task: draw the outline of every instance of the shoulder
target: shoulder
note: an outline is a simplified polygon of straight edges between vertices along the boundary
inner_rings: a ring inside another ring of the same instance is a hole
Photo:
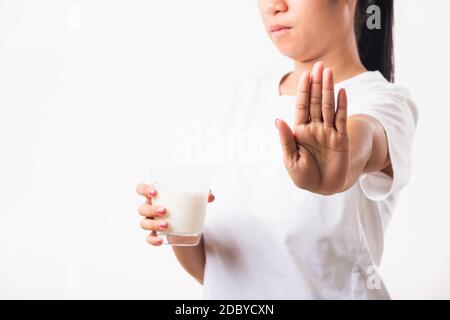
[[[270,91],[272,82],[273,82],[274,73],[264,73],[259,75],[236,75],[233,80],[228,82],[222,89],[217,101],[217,102],[210,112],[210,117],[215,118],[217,124],[229,122],[237,116],[245,112],[252,112],[252,109],[256,107],[258,102],[264,99],[263,95],[267,95]]]
[[[236,98],[254,98],[261,95],[265,95],[273,93],[276,89],[276,80],[278,73],[276,72],[268,72],[254,75],[244,75],[240,77],[233,81],[230,85],[229,96]]]
[[[354,81],[348,82],[348,87],[344,85],[348,93],[351,105],[349,108],[351,113],[368,111],[373,110],[395,117],[408,117],[416,126],[418,118],[418,108],[411,95],[410,91],[405,87],[396,83],[392,83],[385,79],[379,71],[367,72]]]
[[[261,73],[263,74],[237,76],[234,80],[229,83],[224,91],[224,95],[222,97],[222,107],[231,112],[235,111],[240,112],[254,108],[263,101],[268,101],[276,95],[277,91],[276,83],[277,73],[273,72]]]

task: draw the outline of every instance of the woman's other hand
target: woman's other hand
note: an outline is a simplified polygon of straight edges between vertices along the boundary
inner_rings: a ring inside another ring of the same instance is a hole
[[[139,206],[138,211],[140,215],[144,217],[140,225],[144,230],[151,231],[147,238],[147,240],[151,245],[158,246],[162,244],[163,240],[162,238],[157,236],[157,231],[165,231],[168,227],[168,222],[162,218],[166,215],[166,208],[161,206],[157,206],[152,204],[152,198],[157,196],[157,191],[153,185],[151,185],[140,183],[142,184],[137,185],[136,190],[137,193],[145,198],[145,202]],[[211,191],[208,196],[208,202],[212,202],[215,198]],[[160,218],[157,220],[153,219],[155,218]]]

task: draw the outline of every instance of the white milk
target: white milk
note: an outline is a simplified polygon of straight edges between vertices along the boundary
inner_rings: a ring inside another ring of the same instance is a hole
[[[167,212],[164,216],[156,218],[158,220],[168,220],[168,229],[165,231],[158,231],[158,234],[183,235],[196,235],[202,233],[208,199],[208,191],[185,191],[157,188],[157,193],[156,197],[152,199],[152,204],[165,207]]]

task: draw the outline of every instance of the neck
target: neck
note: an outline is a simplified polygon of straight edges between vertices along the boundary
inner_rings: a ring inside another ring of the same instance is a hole
[[[280,83],[280,93],[283,95],[295,95],[297,84],[302,73],[306,71],[311,71],[314,64],[318,61],[322,61],[326,67],[332,68],[335,83],[337,83],[357,75],[363,72],[367,71],[360,60],[356,42],[354,37],[348,37],[347,41],[343,41],[332,49],[309,60],[295,60],[295,70],[286,76]]]

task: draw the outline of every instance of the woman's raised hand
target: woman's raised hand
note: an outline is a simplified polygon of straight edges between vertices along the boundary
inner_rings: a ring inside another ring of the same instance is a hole
[[[338,96],[336,109],[333,74],[330,68],[324,68],[323,63],[319,62],[314,65],[312,73],[308,72],[303,73],[299,81],[297,92],[294,125],[292,129],[281,119],[276,119],[276,125],[278,129],[283,151],[283,158],[286,169],[296,186],[319,194],[330,194],[341,192],[346,185],[349,173],[349,140],[347,132],[347,99],[345,89],[340,89]]]

